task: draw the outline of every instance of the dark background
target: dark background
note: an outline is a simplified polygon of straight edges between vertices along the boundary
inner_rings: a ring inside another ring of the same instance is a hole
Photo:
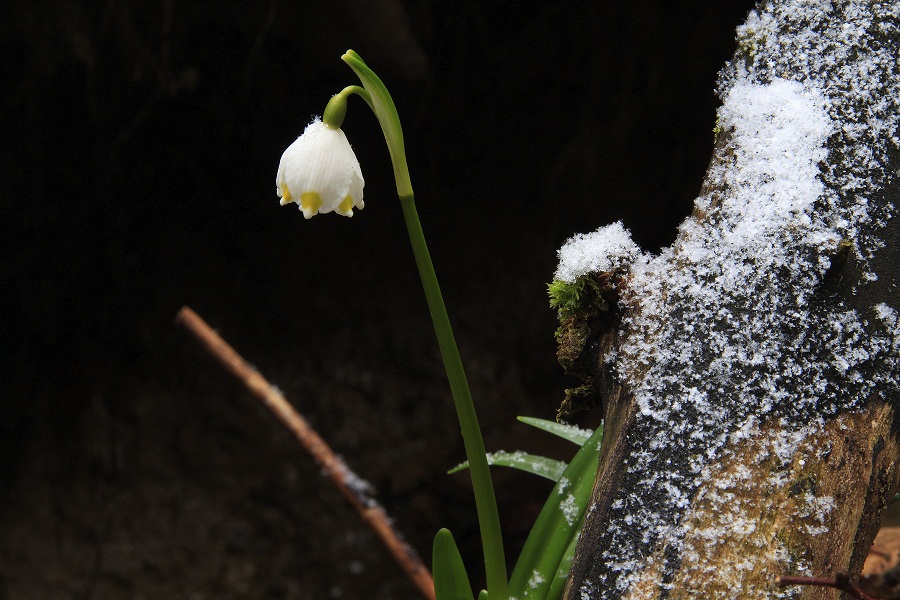
[[[344,125],[366,177],[366,208],[349,220],[330,213],[305,222],[295,206],[278,207],[273,180],[281,153],[334,93],[357,80],[339,56],[355,48],[389,86],[402,118],[419,210],[491,449],[522,449],[567,458],[573,449],[514,422],[518,413],[552,419],[567,384],[554,358],[555,318],[545,299],[559,247],[567,237],[621,219],[650,252],[671,242],[699,187],[712,150],[716,73],[733,52],[734,29],[754,3],[693,1],[573,2],[338,0],[228,2],[11,0],[0,5],[0,104],[2,359],[0,398],[0,600],[35,598],[408,598],[415,592],[293,439],[172,321],[181,305],[191,305],[284,392],[360,475],[373,483],[399,528],[426,559],[437,527],[452,528],[474,573],[481,569],[473,506],[465,477],[443,473],[463,457],[458,431],[395,194],[388,155],[373,115],[355,98]],[[550,485],[520,473],[498,472],[498,493],[512,560]]]

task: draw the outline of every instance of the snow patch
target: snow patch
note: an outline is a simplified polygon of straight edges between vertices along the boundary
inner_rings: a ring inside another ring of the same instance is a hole
[[[798,82],[776,78],[771,84],[763,85],[742,81],[735,84],[728,93],[719,112],[719,123],[733,132],[731,140],[739,168],[726,170],[725,182],[734,192],[722,206],[733,225],[721,242],[744,244],[748,238],[761,238],[771,236],[789,219],[797,226],[811,226],[810,206],[825,192],[819,176],[819,164],[827,157],[825,143],[835,127],[827,111],[827,100],[821,91],[811,85],[807,87]],[[709,198],[702,198],[698,205],[708,209]],[[727,283],[733,284],[741,280],[732,276]],[[755,199],[751,204],[745,201],[749,194]],[[706,253],[708,247],[694,249]]]
[[[568,493],[566,497],[560,504],[560,510],[568,525],[570,526],[574,525],[580,515],[580,508],[574,495]]]
[[[537,589],[540,585],[544,583],[544,579],[541,573],[537,570],[533,570],[533,572],[527,584],[530,589]]]
[[[633,242],[630,232],[620,222],[598,228],[595,232],[584,234],[577,234],[569,239],[558,252],[559,264],[553,279],[573,284],[577,278],[592,272],[612,271],[617,268],[634,261],[641,255],[640,248]]]

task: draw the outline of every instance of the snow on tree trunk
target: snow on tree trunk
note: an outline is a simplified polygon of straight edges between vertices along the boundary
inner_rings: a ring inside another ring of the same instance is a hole
[[[593,496],[565,596],[570,599],[729,598],[832,598],[836,592],[819,588],[772,588],[775,574],[830,576],[843,569],[858,573],[898,479],[900,451],[895,410],[900,394],[900,323],[898,319],[899,224],[895,214],[900,176],[900,2],[786,0],[762,2],[738,30],[738,52],[720,75],[718,141],[702,192],[674,244],[656,257],[639,253],[618,224],[573,239],[563,248],[557,278],[571,282],[585,273],[616,272],[612,322],[593,334],[592,377],[603,398],[607,433]]]

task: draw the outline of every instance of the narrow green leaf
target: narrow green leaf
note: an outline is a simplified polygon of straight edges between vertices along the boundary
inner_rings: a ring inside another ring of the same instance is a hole
[[[510,596],[522,600],[528,598],[545,599],[557,576],[557,572],[568,549],[581,526],[586,508],[589,502],[599,458],[599,450],[603,429],[598,427],[573,458],[547,500],[528,537],[510,579]]]
[[[516,417],[519,421],[558,436],[580,446],[584,444],[590,437],[593,433],[593,431],[562,423],[531,417],[520,416]],[[598,428],[602,431],[602,425]]]
[[[492,466],[504,466],[534,474],[557,482],[567,466],[565,462],[520,451],[512,452],[499,451],[487,454],[488,464]],[[447,472],[451,474],[456,473],[468,468],[467,460]]]
[[[572,538],[557,568],[556,573],[549,587],[545,600],[559,600],[562,596],[568,577],[574,557],[575,549],[584,524],[584,516],[582,516],[581,523],[576,533]]]
[[[454,539],[450,531],[444,528],[438,531],[435,537],[433,545],[432,567],[436,600],[473,600],[472,590],[464,564]]]

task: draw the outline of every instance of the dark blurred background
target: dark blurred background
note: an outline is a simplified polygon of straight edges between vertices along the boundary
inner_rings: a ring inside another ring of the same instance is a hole
[[[191,305],[289,397],[359,474],[373,483],[400,530],[429,561],[431,537],[441,525],[453,529],[475,574],[482,568],[473,505],[465,476],[444,474],[463,457],[462,446],[395,194],[388,156],[375,119],[359,99],[352,101],[344,129],[358,153],[366,180],[366,208],[349,220],[330,213],[305,222],[295,206],[279,208],[273,180],[281,153],[335,92],[358,81],[339,57],[348,48],[356,49],[391,89],[402,118],[419,209],[491,449],[522,449],[567,458],[574,449],[514,422],[518,413],[552,419],[567,384],[554,357],[555,318],[545,298],[559,246],[570,236],[621,219],[647,251],[669,244],[699,189],[712,149],[716,74],[733,51],[734,30],[754,3],[747,1],[552,2],[396,0],[221,1],[127,0],[94,2],[8,0],[0,5],[0,98],[2,373],[0,392],[0,600],[119,598],[410,598],[415,591],[291,437],[172,321],[181,305]],[[530,475],[497,472],[502,516],[513,559],[550,486]],[[587,414],[581,424],[596,427],[597,414]]]

